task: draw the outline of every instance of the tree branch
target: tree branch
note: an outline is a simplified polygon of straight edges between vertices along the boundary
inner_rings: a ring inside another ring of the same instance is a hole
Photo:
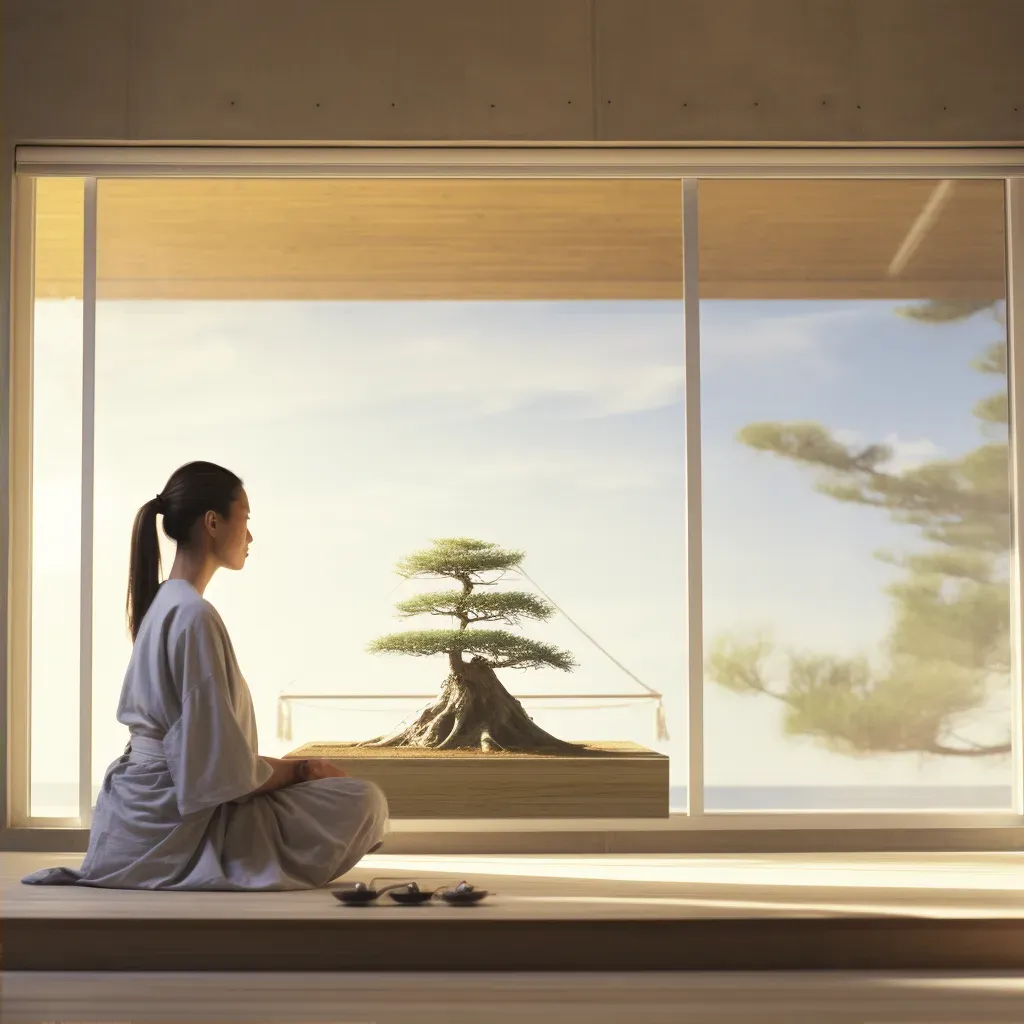
[[[1010,742],[999,744],[985,746],[979,745],[965,748],[948,746],[940,743],[929,745],[924,752],[940,755],[965,758],[997,756],[1010,753],[1012,748]]]

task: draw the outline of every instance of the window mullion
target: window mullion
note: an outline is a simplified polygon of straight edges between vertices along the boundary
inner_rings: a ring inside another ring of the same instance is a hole
[[[85,200],[83,246],[83,329],[81,509],[80,650],[79,751],[79,817],[83,827],[90,826],[92,809],[92,706],[93,672],[93,569],[95,434],[96,286],[97,272],[97,179],[91,178],[85,180]]]
[[[694,178],[682,179],[682,200],[684,315],[685,445],[686,519],[687,666],[688,746],[687,809],[690,816],[701,816],[704,810],[703,654],[702,517],[699,296],[698,205],[698,180]]]
[[[1012,710],[1011,723],[1013,810],[1018,815],[1024,814],[1024,680],[1024,648],[1021,637],[1024,633],[1022,592],[1024,548],[1022,544],[1022,514],[1024,510],[1024,432],[1022,428],[1020,399],[1024,394],[1024,355],[1019,348],[1016,328],[1018,317],[1024,309],[1024,178],[1009,178],[1006,187],[1006,335],[1009,362],[1008,389],[1010,404],[1010,449],[1013,565],[1012,570],[1012,687]]]

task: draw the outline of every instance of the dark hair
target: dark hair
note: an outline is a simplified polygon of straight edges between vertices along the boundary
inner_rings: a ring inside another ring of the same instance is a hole
[[[208,462],[197,461],[182,466],[171,475],[162,492],[141,507],[135,517],[132,533],[126,609],[129,632],[134,642],[146,613],[153,601],[160,585],[161,561],[156,523],[158,515],[162,515],[165,534],[180,545],[188,545],[195,522],[211,510],[227,518],[230,513],[230,507],[242,487],[242,480],[229,470]]]

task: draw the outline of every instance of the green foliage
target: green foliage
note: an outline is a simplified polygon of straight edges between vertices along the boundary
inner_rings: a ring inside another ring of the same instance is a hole
[[[983,311],[996,309],[992,302],[983,300],[931,300],[896,309],[899,315],[925,323],[947,323],[963,320]]]
[[[978,672],[960,668],[933,657],[899,657],[888,675],[876,677],[866,659],[788,652],[787,687],[781,693],[766,683],[766,663],[773,650],[763,639],[745,643],[729,638],[720,638],[713,646],[709,659],[709,671],[717,683],[741,696],[759,694],[773,697],[784,704],[784,730],[788,735],[812,737],[828,749],[848,755],[906,752],[973,756],[1005,752],[1006,746],[947,746],[941,739],[948,731],[948,722],[974,709],[985,694]]]
[[[398,563],[396,572],[405,577],[452,578],[460,580],[472,579],[485,572],[510,570],[519,565],[524,556],[523,552],[504,550],[491,543],[465,538],[447,538],[435,541],[433,547],[415,552]]]
[[[485,659],[493,668],[536,668],[546,665],[570,672],[576,663],[570,654],[546,643],[524,638],[502,630],[425,630],[390,634],[379,638],[370,645],[370,651],[376,653],[394,653],[418,656],[427,656],[453,653],[478,656]]]
[[[515,592],[469,593],[458,591],[445,592],[420,594],[395,605],[403,617],[428,614],[456,617],[467,616],[469,623],[488,621],[499,621],[518,626],[523,619],[545,621],[555,613],[554,606],[532,594]]]
[[[707,665],[710,678],[731,692],[773,697],[784,705],[786,733],[812,737],[829,748],[853,754],[909,752],[971,757],[1007,753],[1007,742],[977,743],[960,735],[969,718],[994,695],[1007,693],[1010,664],[1010,597],[1008,573],[1011,533],[1007,440],[1008,408],[1005,384],[996,393],[976,404],[974,414],[986,431],[995,427],[1002,435],[959,458],[935,460],[902,472],[891,469],[892,450],[884,444],[849,445],[817,423],[757,423],[742,429],[738,439],[751,448],[783,458],[815,471],[815,489],[832,499],[882,510],[895,521],[915,528],[929,549],[900,556],[879,552],[879,558],[901,569],[902,576],[888,588],[894,612],[885,670],[873,670],[867,660],[793,651],[779,656],[765,639],[719,638],[711,647]],[[988,311],[1001,324],[1002,311],[988,302],[928,302],[900,310],[901,314],[925,323],[943,323]],[[995,342],[973,365],[979,372],[1006,377],[1006,342]],[[771,663],[783,663],[783,685],[771,684]]]
[[[484,659],[492,668],[537,668],[545,665],[569,672],[577,665],[572,655],[551,645],[496,629],[469,629],[477,623],[502,623],[518,627],[523,620],[547,621],[555,612],[554,606],[533,594],[515,591],[482,593],[475,588],[495,585],[507,571],[517,568],[524,556],[522,552],[504,550],[491,543],[465,538],[437,539],[431,548],[415,552],[400,561],[396,571],[405,578],[456,579],[462,583],[462,589],[420,594],[399,602],[396,607],[402,618],[425,614],[451,617],[459,623],[458,628],[442,630],[422,630],[390,634],[377,639],[367,648],[374,653],[391,653],[418,656],[447,655],[451,657],[470,655]]]

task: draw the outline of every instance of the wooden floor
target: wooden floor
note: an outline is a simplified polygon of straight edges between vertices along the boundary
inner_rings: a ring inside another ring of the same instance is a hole
[[[0,999],[0,1016],[5,1024],[37,1024],[58,1022],[186,1022],[258,1024],[360,1022],[379,1024],[750,1024],[1017,1024],[1024,1020],[1024,975],[869,973],[812,973],[498,974],[486,973],[458,976],[431,974],[231,974],[55,974],[30,972],[4,975]]]
[[[369,857],[349,878],[414,878],[430,886],[465,878],[494,892],[489,902],[475,908],[374,906],[348,909],[324,891],[287,894],[153,893],[21,886],[19,877],[37,867],[76,859],[24,854],[0,854],[5,971],[654,971],[865,970],[1024,971],[1024,854],[921,854],[670,856]]]

